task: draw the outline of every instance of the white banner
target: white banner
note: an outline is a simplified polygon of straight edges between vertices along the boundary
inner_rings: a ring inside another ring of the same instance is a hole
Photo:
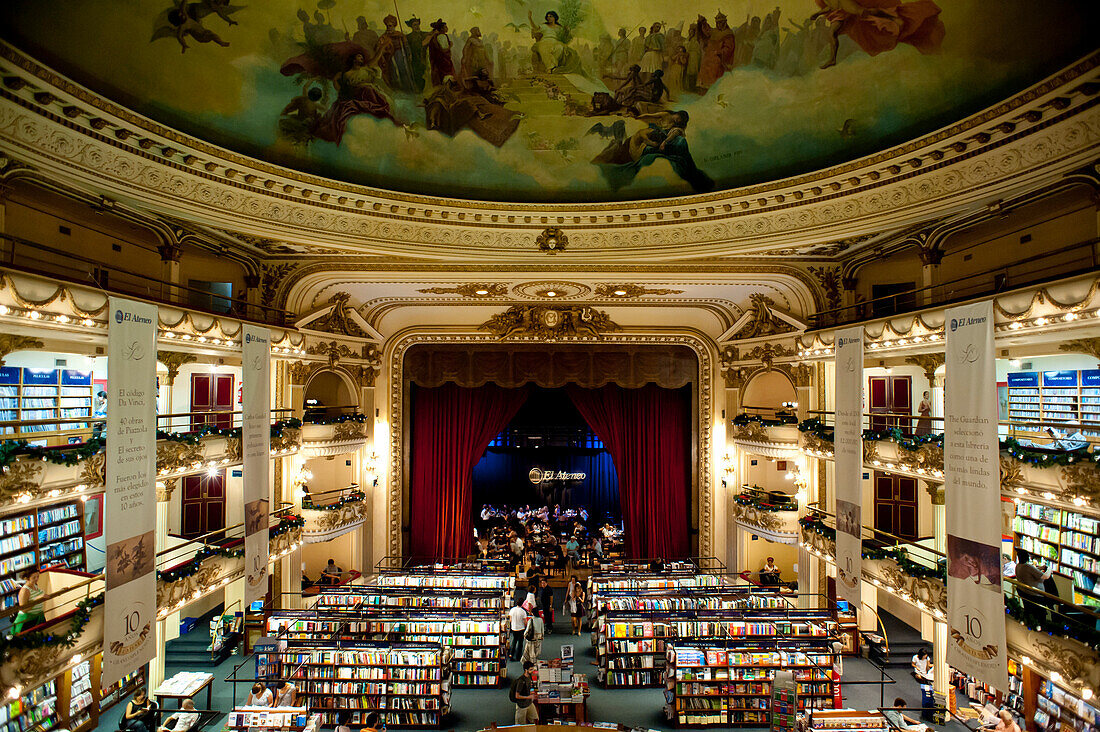
[[[862,543],[861,524],[863,452],[862,437],[864,332],[863,326],[837,331],[835,341],[835,424],[834,447],[835,452],[837,593],[839,597],[848,600],[857,611],[861,606],[861,561]]]
[[[270,467],[270,333],[266,328],[244,325],[242,353],[242,432],[245,539],[245,603],[263,598],[267,592],[268,582]]]
[[[105,578],[106,584],[103,662],[101,684],[104,688],[153,659],[157,653],[154,626],[157,611],[155,563],[156,545],[156,332],[159,314],[156,306],[113,297],[109,298],[107,415],[106,420]]]
[[[1008,689],[1004,602],[1001,578],[1001,513],[998,420],[992,302],[986,302],[946,310],[946,351],[944,466],[946,497],[948,623],[949,629],[948,664],[1004,692]]]

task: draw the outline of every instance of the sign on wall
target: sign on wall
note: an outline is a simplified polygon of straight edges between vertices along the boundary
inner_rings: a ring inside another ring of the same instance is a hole
[[[263,598],[267,591],[269,540],[270,484],[270,335],[267,329],[245,324],[242,344],[242,440],[244,484],[245,556],[245,603]]]
[[[1005,618],[1000,556],[1002,539],[998,420],[992,302],[987,302],[947,309],[944,458],[948,576],[947,580],[949,640],[947,663],[1003,692],[1008,686]]]
[[[836,392],[835,419],[836,538],[837,594],[858,609],[861,605],[861,564],[862,544],[861,521],[863,448],[862,444],[863,344],[863,328],[863,326],[837,331],[834,351]]]
[[[155,564],[156,546],[156,331],[158,315],[157,306],[113,297],[109,298],[107,410],[106,415],[106,530],[104,644],[101,685],[106,687],[156,657],[154,625],[157,613]]]

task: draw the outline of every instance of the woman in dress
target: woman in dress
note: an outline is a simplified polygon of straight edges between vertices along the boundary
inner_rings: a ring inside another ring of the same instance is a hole
[[[338,90],[337,99],[317,124],[314,133],[317,138],[339,144],[352,117],[361,114],[366,114],[382,119],[389,119],[395,124],[399,124],[392,112],[392,102],[381,90],[382,84],[382,73],[377,66],[369,65],[364,54],[356,53],[351,56],[347,70],[338,76],[335,83]]]
[[[36,567],[23,571],[24,584],[18,592],[17,599],[19,610],[12,626],[13,634],[19,634],[26,627],[32,627],[45,621],[44,610],[42,599],[46,593],[37,585],[40,578],[40,572]]]
[[[574,634],[579,636],[583,619],[585,612],[585,593],[583,588],[579,582],[574,585],[573,593],[567,600],[567,609],[571,618],[573,630]]]
[[[682,45],[674,50],[669,60],[669,67],[665,79],[670,101],[675,101],[680,98],[684,91],[689,88],[686,84],[686,70],[689,63],[689,54],[687,48]]]
[[[917,421],[915,435],[920,436],[931,434],[931,412],[932,408],[930,400],[930,393],[924,390],[922,400],[918,406],[919,417]]]
[[[582,72],[579,55],[567,45],[572,38],[570,29],[560,23],[559,15],[554,11],[548,11],[544,17],[544,22],[541,27],[534,21],[532,13],[528,11],[530,27],[534,42],[532,46],[532,60],[536,66],[541,66],[543,71],[565,74]]]

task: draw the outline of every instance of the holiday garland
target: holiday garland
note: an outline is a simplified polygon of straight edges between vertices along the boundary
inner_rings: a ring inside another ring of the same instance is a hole
[[[1100,631],[1092,627],[1078,623],[1071,627],[1068,623],[1058,623],[1056,614],[1050,613],[1056,619],[1053,623],[1048,617],[1046,609],[1036,611],[1028,610],[1018,598],[1005,595],[1006,614],[1019,622],[1031,630],[1038,632],[1044,632],[1051,636],[1057,636],[1064,639],[1077,641],[1087,646],[1094,651],[1100,651]]]
[[[302,509],[330,511],[337,510],[350,503],[364,501],[366,494],[359,490],[353,490],[345,496],[342,496],[337,502],[318,506],[313,504],[312,497],[308,494],[303,498],[302,505]]]
[[[907,551],[901,547],[882,547],[864,546],[861,553],[862,559],[875,560],[889,559],[897,563],[903,572],[911,577],[937,579],[946,582],[946,566],[939,562],[936,567],[930,567],[911,560]],[[799,524],[804,530],[811,531],[835,542],[836,530],[827,526],[815,515],[806,515],[799,520]]]
[[[775,411],[775,418],[771,419],[766,418],[761,415],[744,413],[736,415],[731,421],[734,426],[741,426],[756,422],[766,426],[777,426],[798,424],[797,416],[790,412],[782,410]]]
[[[1065,466],[1077,463],[1091,463],[1100,465],[1100,450],[1090,452],[1088,445],[1072,450],[1054,450],[1025,446],[1014,438],[1010,437],[1000,441],[1000,449],[1015,460],[1040,468],[1047,468],[1055,465]],[[903,450],[914,452],[929,444],[943,445],[943,434],[936,434],[909,436],[897,427],[883,430],[863,430],[863,439],[869,441],[893,441]],[[817,418],[805,420],[799,424],[799,430],[810,434],[830,443],[834,440],[834,429]]]
[[[57,465],[72,466],[103,451],[106,445],[106,438],[102,436],[94,436],[77,445],[60,448],[45,448],[29,444],[26,440],[15,440],[3,442],[0,446],[0,467],[5,469],[16,460],[21,458],[33,460],[37,459]],[[157,430],[156,439],[192,445],[197,445],[203,437],[220,436],[235,438],[241,438],[241,427],[223,428],[208,424],[193,431],[182,433],[175,433]],[[301,421],[295,418],[277,422],[271,425],[271,438],[279,438],[285,429],[297,429],[301,427]]]
[[[12,636],[0,637],[0,654],[7,658],[9,651],[33,649],[46,647],[69,648],[76,644],[77,640],[90,619],[91,610],[104,602],[104,592],[80,601],[76,606],[68,629],[65,633],[49,630],[27,632]]]
[[[779,504],[768,502],[758,495],[743,492],[735,497],[735,503],[742,506],[749,507],[753,507],[761,510],[773,512],[797,510],[797,504],[792,500],[790,505]]]
[[[240,545],[231,548],[206,546],[200,549],[185,563],[169,570],[157,571],[157,580],[172,583],[191,576],[198,572],[203,561],[211,557],[218,556],[229,558],[236,558],[244,556],[244,548]],[[304,517],[288,514],[281,517],[279,524],[269,530],[269,540],[295,528],[304,526]]]
[[[360,413],[350,413],[333,416],[305,414],[303,421],[307,424],[324,425],[338,424],[348,422],[365,423],[367,419],[365,415]]]

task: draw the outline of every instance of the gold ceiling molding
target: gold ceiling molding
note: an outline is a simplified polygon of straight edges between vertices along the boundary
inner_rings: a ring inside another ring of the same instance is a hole
[[[416,292],[428,294],[456,294],[464,297],[476,299],[504,297],[508,294],[508,286],[504,283],[465,283],[451,287],[438,286],[419,289]]]
[[[536,281],[522,282],[511,287],[512,294],[520,297],[543,300],[548,299],[574,299],[588,295],[592,292],[592,288],[585,284],[578,282],[555,280]]]
[[[187,353],[157,350],[157,361],[165,365],[167,369],[167,377],[166,382],[169,387],[173,385],[181,367],[186,364],[197,362],[197,356]]]
[[[790,317],[777,310],[775,300],[761,293],[757,292],[749,295],[750,306],[738,321],[741,325],[734,334],[740,339],[747,339],[791,333],[798,329]]]
[[[696,514],[692,523],[698,530],[698,556],[712,556],[715,550],[713,543],[713,504],[712,425],[717,417],[714,413],[711,373],[714,359],[713,344],[706,338],[691,332],[671,331],[660,335],[610,334],[603,339],[604,343],[619,345],[668,347],[672,345],[688,347],[696,354],[700,376],[695,385],[697,423],[694,428],[697,439],[695,454],[698,470],[692,470],[693,488],[698,497]],[[403,551],[402,524],[405,477],[405,399],[407,384],[403,377],[406,355],[411,347],[421,344],[451,344],[457,346],[495,343],[493,337],[486,334],[461,334],[411,333],[396,337],[388,346],[389,425],[390,432],[388,482],[386,488],[388,554],[401,557]]]
[[[537,305],[516,305],[504,312],[493,316],[477,328],[490,332],[501,340],[512,338],[530,338],[553,341],[562,339],[583,338],[600,339],[604,333],[620,331],[621,327],[610,319],[607,313],[590,307],[580,306],[557,307]]]
[[[536,237],[535,242],[540,251],[554,255],[568,247],[569,239],[563,231],[557,227],[549,227],[545,229]]]
[[[43,349],[45,346],[44,342],[39,339],[20,335],[0,334],[0,366],[3,366],[6,358],[10,354],[14,352],[26,350]]]
[[[929,135],[875,155],[809,175],[753,187],[700,196],[605,204],[500,204],[392,194],[306,175],[234,154],[149,121],[70,82],[7,45],[0,45],[4,73],[20,80],[23,88],[5,88],[0,121],[0,149],[58,179],[84,181],[128,197],[136,188],[151,203],[214,226],[231,215],[246,235],[291,241],[301,239],[321,245],[359,246],[377,253],[403,253],[411,247],[441,255],[469,257],[475,250],[494,257],[530,255],[533,231],[569,224],[570,253],[629,252],[632,257],[697,256],[704,245],[729,255],[780,249],[814,239],[825,243],[915,222],[953,206],[961,195],[990,197],[1055,178],[1067,167],[1080,167],[1100,138],[1099,111],[1093,107],[1098,52],[999,105]]]
[[[367,338],[371,337],[355,321],[356,316],[352,314],[354,309],[349,305],[350,295],[346,292],[336,292],[330,298],[327,304],[331,309],[323,315],[300,326],[304,329],[360,338]]]
[[[1084,354],[1100,360],[1100,337],[1093,337],[1091,338],[1074,339],[1065,342],[1059,345],[1059,350],[1066,352]],[[2,359],[0,359],[0,364],[2,364]]]
[[[632,283],[615,284],[609,283],[602,283],[595,286],[595,295],[600,297],[629,299],[645,296],[656,296],[676,294],[681,294],[685,290],[662,288],[652,288]]]

